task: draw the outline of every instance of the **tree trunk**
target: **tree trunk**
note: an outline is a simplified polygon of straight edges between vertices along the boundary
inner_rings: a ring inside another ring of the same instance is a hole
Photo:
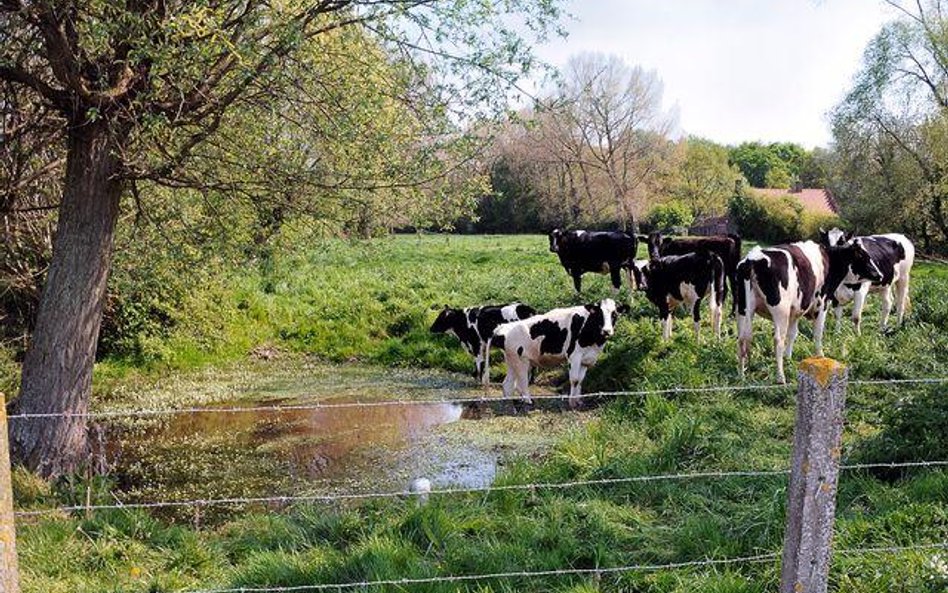
[[[31,343],[24,359],[20,395],[16,403],[16,412],[26,414],[81,414],[88,411],[94,359],[102,315],[107,279],[111,263],[113,236],[119,211],[122,183],[118,177],[120,162],[116,149],[118,145],[105,121],[72,126],[67,141],[67,165],[51,264],[43,291]],[[11,422],[11,448],[15,461],[47,477],[61,475],[75,470],[86,454],[86,418],[56,416],[48,418],[19,419]]]

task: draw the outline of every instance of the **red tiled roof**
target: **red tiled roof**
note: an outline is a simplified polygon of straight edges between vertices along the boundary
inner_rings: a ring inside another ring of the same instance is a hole
[[[806,188],[796,191],[792,191],[787,189],[771,188],[754,188],[755,191],[767,196],[775,197],[786,196],[796,199],[802,204],[806,211],[816,214],[834,215],[838,213],[838,208],[832,195],[827,189],[813,188]]]

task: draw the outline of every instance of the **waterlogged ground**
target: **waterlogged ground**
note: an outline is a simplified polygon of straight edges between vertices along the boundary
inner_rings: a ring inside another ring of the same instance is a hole
[[[450,400],[499,396],[499,387],[484,390],[470,378],[442,371],[329,364],[297,359],[252,361],[222,370],[213,370],[148,385],[131,385],[101,401],[100,409],[208,408],[222,412],[195,412],[119,420],[101,430],[105,460],[122,479],[119,485],[124,500],[169,500],[405,490],[415,477],[429,478],[434,487],[475,487],[490,484],[499,468],[516,457],[541,456],[554,442],[588,422],[589,412],[563,414],[561,402],[530,408],[507,403],[376,405],[391,400]],[[261,406],[297,406],[283,411],[248,410],[236,412],[223,410]],[[315,409],[305,407],[318,402],[329,406]],[[331,407],[350,403],[370,405]],[[109,401],[121,402],[120,406],[109,406]]]

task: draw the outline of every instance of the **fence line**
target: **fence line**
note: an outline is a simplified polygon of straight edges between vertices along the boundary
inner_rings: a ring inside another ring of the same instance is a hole
[[[652,572],[685,568],[696,568],[736,564],[751,564],[771,562],[780,558],[780,553],[769,553],[734,558],[701,560],[661,564],[645,564],[614,567],[559,569],[532,571],[518,571],[500,572],[471,575],[449,575],[437,577],[408,578],[326,584],[299,585],[284,587],[243,587],[184,591],[180,593],[284,593],[327,590],[341,590],[379,586],[392,586],[475,581],[511,578],[532,578],[552,576],[597,576],[635,572]],[[834,553],[853,556],[876,553],[895,553],[939,549],[948,549],[948,542],[902,546],[855,548],[835,551]]]
[[[328,502],[409,497],[418,497],[419,493],[406,490],[395,491],[307,495],[288,495],[257,497],[238,497],[214,499],[193,499],[177,501],[158,501],[134,503],[118,503],[103,505],[75,505],[15,512],[16,517],[29,517],[81,511],[118,510],[216,506],[247,504],[282,504],[302,502]],[[787,476],[790,470],[747,470],[743,471],[717,471],[650,475],[613,478],[485,486],[481,487],[434,489],[423,494],[430,495],[441,495],[500,492],[530,490],[548,490],[600,485],[610,485],[679,480],[714,479],[741,477],[760,477]],[[840,470],[860,470],[881,468],[948,467],[948,460],[940,461],[903,462],[840,465]]]
[[[419,405],[466,405],[524,401],[519,397],[502,397],[453,398],[449,399],[402,399],[358,402],[322,403],[318,402],[292,405],[267,405],[224,407],[195,407],[105,411],[77,413],[27,413],[8,415],[9,420],[52,418],[88,418],[147,417],[170,415],[214,413],[279,412],[334,409]],[[708,393],[734,391],[789,390],[795,386],[787,384],[760,384],[693,387],[678,387],[650,390],[622,391],[605,391],[579,395],[577,399],[593,399],[618,396],[639,396],[688,393]],[[855,380],[849,385],[924,384],[937,384],[948,383],[948,377],[932,377],[928,378],[904,379]],[[571,396],[563,394],[533,395],[532,400],[570,400]]]

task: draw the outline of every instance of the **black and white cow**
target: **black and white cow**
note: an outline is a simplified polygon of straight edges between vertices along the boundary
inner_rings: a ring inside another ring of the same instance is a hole
[[[700,307],[702,299],[707,297],[711,314],[712,327],[716,337],[720,338],[722,311],[725,292],[725,269],[721,257],[705,250],[684,255],[653,257],[648,260],[636,260],[634,269],[635,281],[639,291],[644,291],[648,299],[658,307],[663,327],[663,339],[667,340],[671,338],[674,308],[683,303],[693,319],[695,339],[699,340],[700,328]]]
[[[753,318],[756,312],[772,320],[774,327],[775,354],[777,366],[777,380],[785,384],[784,357],[791,358],[794,342],[798,334],[799,319],[804,316],[815,317],[813,336],[817,356],[823,356],[822,339],[829,299],[850,270],[874,281],[881,277],[871,264],[869,254],[859,245],[855,243],[837,247],[824,247],[812,241],[805,241],[765,248],[756,247],[739,263],[737,271],[738,287],[736,294],[738,320],[738,355],[740,372],[743,376],[750,352]]]
[[[618,292],[621,286],[621,270],[625,269],[629,275],[629,281],[632,282],[631,272],[637,249],[637,239],[634,235],[619,231],[605,232],[580,230],[566,231],[555,229],[549,233],[549,245],[550,251],[557,254],[563,267],[572,276],[576,292],[581,293],[581,276],[587,272],[610,274],[614,293]]]
[[[429,330],[434,333],[449,333],[455,335],[467,351],[475,357],[475,378],[480,378],[484,385],[489,384],[489,346],[492,340],[494,330],[500,325],[504,323],[526,319],[536,314],[534,309],[518,302],[505,305],[493,305],[456,309],[445,306]],[[501,347],[503,341],[493,339],[494,346]]]
[[[732,292],[736,291],[736,270],[741,257],[741,248],[742,244],[740,236],[733,234],[698,237],[663,237],[661,233],[655,232],[648,236],[649,253],[652,253],[653,248],[657,248],[660,255],[683,255],[705,251],[716,254],[721,260]],[[732,300],[732,313],[734,309],[734,304]],[[726,298],[726,290],[723,298]]]
[[[568,361],[570,385],[570,403],[574,405],[581,392],[581,384],[588,368],[595,364],[608,338],[614,334],[614,325],[618,315],[629,309],[624,305],[618,307],[613,299],[605,299],[598,303],[557,309],[524,320],[501,325],[494,331],[494,337],[504,340],[504,351],[507,373],[503,385],[504,397],[512,397],[517,390],[525,401],[530,402],[529,383],[531,366],[552,366]]]
[[[914,263],[915,249],[913,243],[904,235],[896,233],[856,237],[835,227],[829,231],[820,230],[820,241],[825,246],[842,246],[848,243],[857,242],[868,252],[874,266],[881,276],[881,280],[875,282],[850,271],[844,279],[830,301],[835,306],[836,330],[840,330],[843,304],[853,301],[852,317],[856,334],[861,334],[861,317],[866,298],[869,292],[882,292],[881,328],[886,329],[892,306],[892,289],[895,288],[895,300],[898,323],[902,324],[909,299],[909,285],[911,270]]]

